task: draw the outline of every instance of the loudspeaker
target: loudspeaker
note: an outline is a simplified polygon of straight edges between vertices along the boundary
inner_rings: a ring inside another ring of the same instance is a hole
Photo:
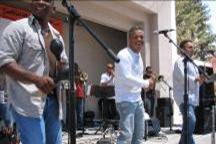
[[[149,136],[153,136],[158,135],[161,129],[160,128],[160,123],[158,119],[156,118],[152,118],[149,120],[147,120],[147,135]]]
[[[84,114],[84,125],[88,127],[93,127],[94,126],[94,122],[95,114],[93,111],[86,111]]]
[[[214,84],[213,82],[211,83],[203,83],[200,87],[199,95],[200,99],[199,99],[200,101],[199,106],[202,107],[208,107],[214,104],[215,95],[214,92]],[[207,73],[207,75],[212,75],[213,73],[213,69],[211,68],[205,67],[207,68],[201,67],[199,67]]]
[[[196,119],[196,123],[194,133],[199,134],[203,134],[210,133],[212,130],[212,113],[213,115],[211,107],[198,107],[195,109]]]
[[[199,94],[200,98],[199,106],[195,109],[196,120],[196,124],[194,133],[201,134],[203,134],[208,133],[212,131],[212,108],[211,108],[214,103],[215,96],[214,93],[214,83],[209,83],[207,84],[205,83],[201,85],[200,88]],[[213,74],[213,69],[211,68],[205,67],[199,67],[202,69],[209,75]]]
[[[172,125],[173,113],[173,107],[172,109],[173,100],[171,100],[168,98],[159,98],[157,102],[156,115],[157,117],[160,121],[160,126],[162,127],[166,127],[170,126],[170,120]]]

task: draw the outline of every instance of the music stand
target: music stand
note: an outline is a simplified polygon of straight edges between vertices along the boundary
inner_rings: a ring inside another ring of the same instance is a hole
[[[102,98],[113,97],[115,95],[114,86],[103,86],[97,85],[93,85],[91,86],[90,95],[93,96],[94,96],[98,98]]]
[[[115,96],[114,86],[100,86],[100,95],[101,93],[100,97],[104,98],[111,97]]]
[[[110,97],[113,97],[115,95],[114,86],[105,86],[95,85],[92,87],[91,94],[94,95],[96,97],[101,98],[101,111],[102,121],[99,127],[96,131],[95,134],[104,127],[105,127],[110,123],[112,123],[112,121],[107,119],[104,115],[105,111],[104,110],[104,104],[106,99]],[[102,131],[104,132],[107,130],[105,129]]]

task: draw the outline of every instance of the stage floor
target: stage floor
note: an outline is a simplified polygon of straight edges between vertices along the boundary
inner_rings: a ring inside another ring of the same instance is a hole
[[[169,128],[161,128],[161,130],[158,136],[156,136],[148,137],[146,141],[144,139],[145,144],[177,144],[179,140],[180,136],[180,134],[178,133],[171,132],[170,133]],[[76,139],[76,143],[79,144],[95,144],[102,138],[103,138],[101,131],[100,131],[95,135],[96,128],[90,128],[86,130],[84,135],[81,137],[77,137]],[[206,134],[202,134],[198,135],[196,134],[194,135],[195,141],[196,144],[211,144],[211,137],[212,133],[208,133]],[[111,133],[106,134],[106,138],[110,138],[112,135],[113,139],[113,144],[115,144],[117,131],[115,131],[115,133],[111,135]],[[68,136],[66,132],[64,132],[63,135],[63,144],[68,144]],[[178,130],[181,128],[175,127],[174,126],[173,130]],[[81,131],[78,131],[78,133],[81,133]]]

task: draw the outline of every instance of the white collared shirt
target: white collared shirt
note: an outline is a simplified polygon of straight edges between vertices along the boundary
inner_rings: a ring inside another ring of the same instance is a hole
[[[184,102],[184,66],[183,61],[184,57],[180,57],[175,63],[174,67],[173,76],[173,90],[174,98],[178,106]],[[198,69],[190,62],[187,63],[188,83],[187,81],[188,87],[188,103],[195,106],[199,105],[199,83],[197,82],[195,82],[195,80],[199,75]]]

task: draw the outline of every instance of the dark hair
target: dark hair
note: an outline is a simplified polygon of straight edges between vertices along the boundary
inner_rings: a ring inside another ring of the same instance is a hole
[[[180,48],[184,49],[185,44],[189,42],[192,42],[192,40],[187,39],[182,41],[181,40],[179,47],[180,45]]]
[[[136,25],[132,27],[131,27],[128,32],[128,34],[129,38],[133,36],[134,32],[137,30],[142,30],[143,32],[143,27],[139,26],[141,25]]]
[[[146,69],[147,72],[149,69],[153,69],[152,68],[151,66],[147,66]]]
[[[75,76],[79,75],[80,70],[79,66],[75,61],[74,66],[74,74]]]

